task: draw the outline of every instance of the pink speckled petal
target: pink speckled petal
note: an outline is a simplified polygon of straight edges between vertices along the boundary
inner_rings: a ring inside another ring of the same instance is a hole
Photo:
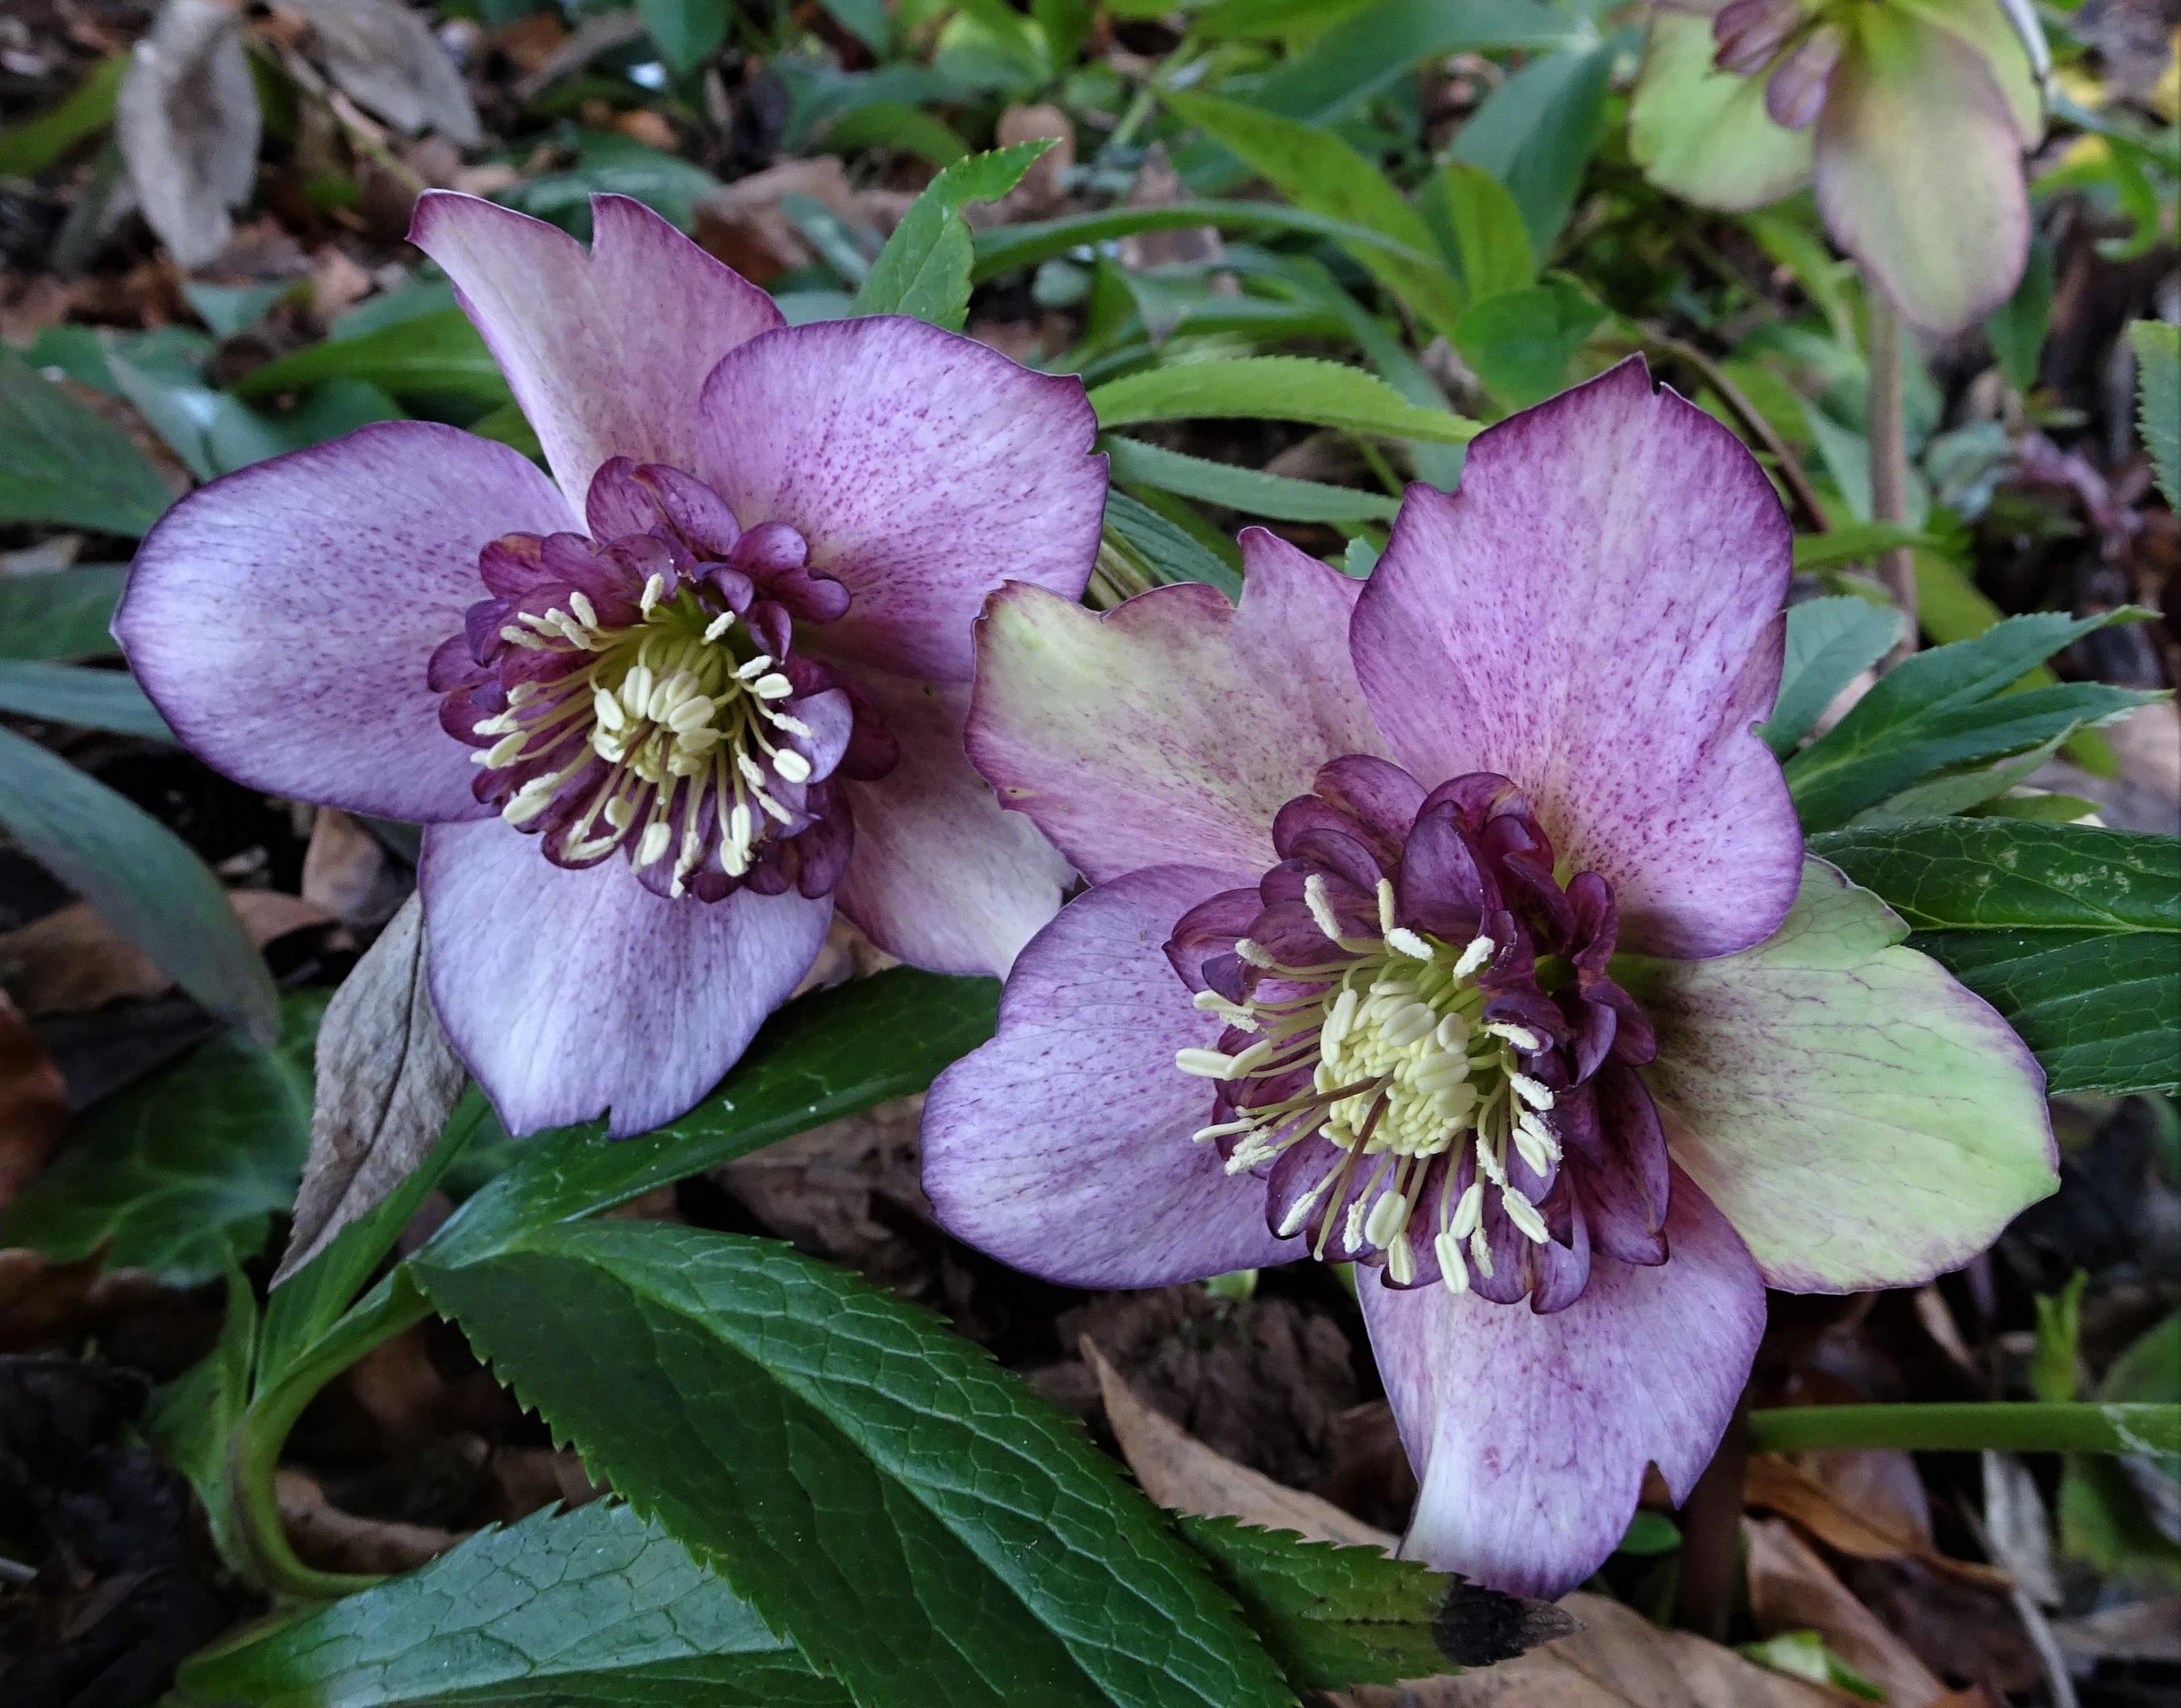
[[[1265,1182],[1226,1174],[1216,1146],[1192,1143],[1191,1132],[1213,1120],[1212,1088],[1173,1066],[1177,1049],[1216,1045],[1223,1023],[1195,1010],[1161,946],[1181,914],[1213,894],[1249,881],[1244,874],[1168,865],[1140,871],[1078,897],[1024,949],[1002,997],[997,1037],[944,1072],[930,1090],[922,1127],[924,1184],[941,1224],[962,1239],[1019,1269],[1071,1287],[1143,1288],[1279,1262],[1300,1254],[1300,1241],[1276,1241],[1267,1229]]]
[[[853,598],[848,614],[809,642],[831,656],[906,675],[967,682],[972,675],[970,625],[990,593],[1008,578],[1042,587],[1072,600],[1080,596],[1096,554],[1106,493],[1106,460],[1090,455],[1097,425],[1078,378],[1035,374],[975,341],[912,319],[878,316],[792,328],[747,344],[719,366],[704,391],[705,452],[698,471],[729,503],[745,528],[771,520],[792,525],[809,543],[811,570],[841,581]]]
[[[415,822],[458,820],[487,813],[471,795],[470,750],[444,734],[426,671],[434,648],[462,631],[464,609],[486,594],[477,565],[481,548],[507,532],[551,532],[577,525],[554,485],[517,451],[441,425],[405,421],[371,425],[331,443],[261,462],[198,489],[170,509],[140,547],[114,629],[140,683],[187,747],[227,775],[268,793]]]
[[[608,1116],[614,1138],[649,1131],[682,1114],[710,1092],[738,1057],[765,1017],[791,994],[817,956],[831,917],[831,900],[741,890],[717,903],[654,895],[619,857],[581,871],[554,866],[543,857],[537,839],[494,819],[428,829],[419,879],[424,903],[432,997],[451,1042],[513,1134]]]
[[[855,850],[836,898],[842,908],[880,947],[915,965],[948,973],[1006,974],[1023,945],[1054,915],[1073,874],[1067,861],[1021,816],[1006,813],[963,752],[963,728],[970,694],[967,685],[926,683],[868,670],[859,680],[900,747],[900,762],[882,780],[842,785],[855,819]]]
[[[589,251],[559,228],[467,195],[431,190],[417,200],[410,240],[445,268],[534,430],[561,490],[580,506],[599,465],[616,455],[691,470],[698,456],[698,400],[707,374],[726,352],[783,322],[773,300],[639,202],[618,195],[593,197],[594,240]]]
[[[1764,939],[1784,917],[1796,894],[1803,837],[1778,762],[1750,730],[1775,697],[1784,649],[1781,609],[1790,571],[1790,526],[1765,474],[1730,432],[1670,390],[1654,393],[1640,358],[1488,430],[1472,443],[1457,494],[1411,486],[1388,547],[1360,600],[1352,631],[1358,676],[1396,759],[1427,784],[1476,770],[1505,774],[1528,794],[1565,868],[1596,870],[1615,887],[1624,947],[1687,958],[1728,953]]]
[[[1037,590],[1011,584],[993,600],[978,631],[979,678],[969,730],[969,753],[1008,805],[1027,814],[1095,882],[1148,865],[1179,860],[1259,872],[1278,858],[1270,840],[1273,817],[1286,802],[1311,790],[1318,767],[1343,754],[1383,752],[1349,663],[1346,636],[1359,584],[1258,528],[1245,532],[1245,591],[1240,609],[1201,583],[1159,587],[1100,616]]]
[[[1685,1498],[1712,1456],[1747,1379],[1765,1321],[1765,1303],[1757,1267],[1732,1227],[1685,1176],[1673,1180],[1667,1264],[1640,1268],[1593,1251],[1587,1286],[1575,1303],[1549,1315],[1433,1286],[1404,1292],[1383,1286],[1379,1272],[1357,1268],[1358,1290],[1382,1375],[1422,1490],[1402,1554],[1511,1593],[1554,1598],[1585,1579],[1616,1547],[1634,1511],[1647,1463],[1656,1463],[1677,1501]]]

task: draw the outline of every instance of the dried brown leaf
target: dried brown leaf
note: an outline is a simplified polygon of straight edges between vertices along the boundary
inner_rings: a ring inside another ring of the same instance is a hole
[[[332,998],[318,1034],[312,1148],[297,1198],[290,1245],[273,1281],[276,1286],[311,1259],[343,1226],[375,1205],[409,1173],[439,1132],[461,1091],[465,1072],[439,1025],[427,986],[422,902],[412,895]]]
[[[173,987],[174,981],[119,935],[86,903],[73,903],[14,931],[0,934],[0,985],[28,1017],[90,1011],[121,999],[155,997]],[[251,939],[261,947],[293,931],[334,921],[329,912],[301,898],[272,890],[230,890],[229,898]]]
[[[102,1271],[103,1248],[69,1263],[55,1262],[40,1252],[26,1248],[0,1248],[0,1354],[54,1344],[181,1297],[148,1271],[131,1268]]]
[[[365,827],[351,816],[335,808],[322,807],[317,810],[300,879],[302,895],[349,925],[376,925],[389,918],[403,900],[400,883],[391,872],[385,851]]]
[[[39,1174],[70,1120],[66,1084],[49,1054],[4,994],[0,992],[0,1208],[8,1205]]]
[[[1946,1688],[1899,1638],[1841,1584],[1821,1558],[1784,1519],[1746,1521],[1751,1611],[1760,1630],[1767,1636],[1790,1630],[1817,1630],[1835,1655],[1887,1692],[1891,1708],[1925,1708],[1946,1697]]]
[[[313,35],[310,50],[334,81],[354,101],[395,127],[413,135],[429,129],[466,147],[483,140],[479,122],[460,73],[440,46],[423,16],[394,0],[282,0],[306,20]]]
[[[1954,1559],[1938,1551],[1928,1540],[1842,1502],[1815,1477],[1778,1455],[1759,1454],[1750,1460],[1745,1484],[1745,1504],[1789,1518],[1827,1545],[1852,1556],[1864,1559],[1914,1558],[1963,1581],[2002,1590],[2010,1587],[2009,1575],[1990,1566]]]
[[[152,229],[184,268],[197,267],[219,254],[234,232],[229,210],[247,201],[253,187],[261,124],[256,91],[240,41],[240,0],[165,0],[148,32],[136,44],[117,96],[114,129],[136,200]]]
[[[783,272],[811,264],[816,256],[779,207],[781,197],[791,194],[809,196],[845,220],[855,218],[856,198],[841,161],[831,155],[788,160],[705,193],[694,205],[694,234],[700,246],[758,284]]]
[[[275,1474],[275,1493],[283,1527],[298,1556],[321,1571],[389,1576],[416,1568],[458,1545],[465,1534],[427,1526],[359,1517],[330,1505],[316,1480],[302,1472],[284,1467]]]

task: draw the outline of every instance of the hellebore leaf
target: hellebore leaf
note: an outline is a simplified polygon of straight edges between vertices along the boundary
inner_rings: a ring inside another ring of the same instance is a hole
[[[719,47],[726,34],[729,15],[726,0],[638,0],[638,10],[649,35],[669,68],[677,74],[686,74],[702,65]]]
[[[2181,844],[2168,837],[1981,817],[1836,833],[1812,839],[1811,850],[1880,896],[1913,928],[1910,945],[1932,956],[1996,1008],[2040,1058],[2051,1091],[2139,1091],[2181,1082]]]
[[[1452,160],[1436,171],[1419,195],[1419,207],[1444,251],[1455,262],[1466,294],[1472,305],[1504,292],[1526,289],[1536,280],[1537,263],[1520,208],[1503,183],[1480,167]]]
[[[124,431],[63,392],[9,349],[0,346],[0,521],[47,523],[135,537],[144,533],[173,501],[174,492]]]
[[[113,1266],[149,1269],[178,1286],[195,1286],[220,1275],[229,1261],[254,1256],[268,1236],[271,1215],[290,1204],[307,1144],[311,1060],[325,996],[313,992],[283,999],[283,1033],[270,1051],[230,1031],[213,1038],[175,1066],[96,1106],[79,1121],[69,1145],[37,1180],[0,1214],[0,1245],[28,1246],[63,1262],[85,1257],[110,1238],[106,1260]]]
[[[2069,683],[2010,691],[2024,675],[2051,653],[2106,623],[2138,620],[2143,613],[2126,608],[2075,620],[2058,613],[2037,613],[2007,619],[1974,638],[1920,652],[1891,670],[1832,730],[1786,761],[1786,772],[1805,831],[1814,833],[1836,829],[1858,813],[1939,771],[2024,751],[2078,725],[2095,725],[2156,697],[2094,683]]]
[[[610,1143],[599,1122],[538,1134],[521,1162],[467,1200],[418,1254],[442,1266],[491,1255],[524,1229],[584,1216],[734,1159],[807,1128],[925,1088],[944,1066],[992,1036],[997,1014],[997,982],[897,968],[790,1003],[770,1021],[717,1091],[683,1116],[652,1133]]]
[[[1109,436],[1100,444],[1110,458],[1113,481],[1151,487],[1254,515],[1289,521],[1338,524],[1391,521],[1398,512],[1398,501],[1385,494],[1270,474],[1256,470],[1183,454],[1140,440]]]
[[[2152,460],[2159,488],[2169,504],[2181,510],[2181,327],[2150,321],[2134,322],[2129,330],[2138,365],[2140,433]]]
[[[69,660],[113,653],[118,649],[109,629],[127,575],[126,565],[97,565],[79,568],[0,576],[0,658]]]
[[[279,1033],[279,1002],[269,973],[215,876],[179,837],[135,805],[44,747],[0,729],[0,822],[24,851],[80,894],[130,942],[213,1011],[268,1045]]]
[[[274,359],[246,374],[232,389],[237,396],[249,398],[306,389],[337,377],[365,381],[396,397],[435,394],[461,397],[496,405],[511,402],[511,394],[479,334],[460,308],[448,306],[351,336],[329,339]]]
[[[1569,362],[1607,312],[1577,282],[1557,274],[1532,287],[1500,292],[1478,302],[1462,315],[1453,333],[1455,344],[1485,385],[1501,400],[1521,408],[1540,401],[1564,388]]]
[[[1212,225],[1224,229],[1269,229],[1326,237],[1350,246],[1376,248],[1414,267],[1429,264],[1430,253],[1397,241],[1367,224],[1270,202],[1206,199],[1161,207],[1123,207],[986,230],[975,234],[973,278],[976,282],[1063,255],[1074,249],[1142,232]]]
[[[1899,639],[1902,620],[1898,611],[1876,607],[1860,598],[1847,596],[1807,601],[1790,608],[1786,614],[1786,653],[1781,686],[1771,719],[1760,732],[1774,752],[1784,758],[1792,753],[1828,705],[1858,674],[1877,662]]]
[[[540,1229],[518,1237],[496,1256],[455,1267],[414,1262],[416,1280],[517,1391],[637,1508],[717,1568],[765,1620],[870,1708],[1022,1703],[1247,1708],[1289,1700],[1275,1667],[1196,1557],[1067,1418],[925,1311],[781,1246],[746,1237],[654,1225],[598,1223]]]
[[[242,1569],[246,1557],[229,1491],[228,1475],[229,1441],[245,1412],[250,1396],[258,1315],[254,1294],[239,1264],[230,1259],[226,1270],[225,1311],[218,1340],[207,1357],[157,1391],[141,1425],[146,1436],[187,1478],[202,1503],[218,1551],[231,1568]]]
[[[1620,47],[1610,41],[1596,47],[1573,46],[1533,58],[1491,93],[1460,130],[1452,157],[1483,168],[1505,184],[1521,212],[1534,255],[1549,259],[1571,212],[1587,166],[1605,131],[1604,105],[1610,76]]]
[[[0,658],[0,710],[45,721],[74,725],[172,743],[174,736],[131,676],[124,672],[86,668],[69,664]]]
[[[1953,1268],[1987,1246],[2018,1211],[2057,1185],[2041,1084],[2013,1033],[1932,960],[1899,946],[1908,929],[1875,896],[1813,859],[1787,919],[1770,939],[1748,950],[1695,962],[1616,956],[1614,974],[1643,1004],[1659,1034],[1659,1058],[1646,1072],[1676,1160],[1736,1226],[1772,1286],[1799,1290],[1853,1290]]]
[[[1793,564],[1797,573],[1818,572],[1868,559],[1897,547],[1927,548],[1933,544],[1932,537],[1922,530],[1899,524],[1852,521],[1836,525],[1822,533],[1797,535],[1793,543]],[[1794,611],[1805,608],[1800,605],[1790,609],[1791,641]]]
[[[1216,587],[1232,601],[1239,601],[1243,589],[1240,576],[1184,529],[1117,488],[1109,491],[1105,510],[1105,527],[1109,541],[1115,541],[1140,564],[1147,579],[1155,585],[1197,581]]]
[[[292,449],[285,436],[273,424],[235,397],[202,384],[193,378],[141,367],[116,352],[108,356],[108,368],[121,394],[133,405],[199,481],[208,481]]]
[[[202,1652],[183,1667],[172,1701],[179,1708],[246,1702],[260,1708],[849,1708],[850,1696],[819,1674],[687,1549],[621,1502],[598,1501],[571,1512],[541,1512],[507,1529],[488,1528],[417,1572]]]
[[[975,245],[961,210],[971,201],[992,201],[1008,194],[1037,159],[1054,145],[1052,139],[1042,138],[964,158],[944,168],[914,203],[886,242],[856,294],[852,311],[859,315],[897,313],[911,315],[958,332],[967,316]]]
[[[1167,92],[1163,98],[1175,113],[1231,151],[1295,205],[1317,213],[1355,221],[1428,258],[1437,248],[1428,224],[1378,168],[1335,134],[1256,107],[1209,96]],[[1347,246],[1351,256],[1436,329],[1449,334],[1467,300],[1451,273],[1433,259],[1414,262],[1373,243]]]
[[[1234,1596],[1292,1685],[1302,1692],[1434,1677],[1504,1659],[1572,1628],[1557,1612],[1363,1546],[1339,1546],[1245,1524],[1234,1518],[1179,1514],[1175,1521],[1184,1540],[1211,1562],[1215,1579]]]
[[[1414,438],[1444,444],[1465,444],[1480,430],[1479,424],[1453,414],[1413,405],[1379,378],[1361,369],[1311,358],[1268,356],[1195,361],[1139,372],[1096,387],[1089,396],[1102,427],[1179,419],[1257,416],[1300,421],[1382,437]]]

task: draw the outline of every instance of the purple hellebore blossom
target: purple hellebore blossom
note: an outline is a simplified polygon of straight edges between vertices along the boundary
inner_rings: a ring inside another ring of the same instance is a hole
[[[1057,906],[1068,867],[1027,822],[1003,813],[962,752],[977,610],[1005,576],[1078,598],[1097,549],[1106,480],[1081,383],[1031,372],[974,341],[904,317],[787,326],[770,299],[632,200],[594,198],[594,245],[477,198],[434,192],[419,201],[411,239],[445,269],[538,434],[553,478],[509,447],[429,422],[389,422],[234,473],[180,501],[144,541],[114,627],[139,680],[188,747],[224,773],[267,791],[425,824],[421,877],[433,997],[452,1042],[516,1132],[610,1112],[616,1136],[657,1127],[708,1091],[813,962],[837,902],[884,949],[941,972],[999,972]]]
[[[1780,766],[1753,731],[1780,682],[1790,531],[1766,477],[1731,433],[1630,363],[1479,435],[1455,496],[1412,485],[1377,570],[1362,586],[1257,529],[1244,534],[1246,592],[1238,610],[1201,586],[1156,589],[1101,618],[1033,587],[1003,588],[981,625],[970,756],[1093,883],[1026,946],[1007,983],[997,1037],[941,1077],[924,1116],[925,1183],[943,1224],[1028,1271],[1083,1287],[1150,1287],[1305,1256],[1355,1262],[1364,1314],[1422,1492],[1405,1551],[1513,1592],[1557,1594],[1587,1575],[1621,1539],[1649,1461],[1681,1498],[1709,1460],[1745,1381],[1764,1321],[1764,1287],[1819,1292],[1911,1284],[1965,1261],[2057,1180],[2039,1067],[1995,1012],[1902,940],[1900,920],[1803,848]]]

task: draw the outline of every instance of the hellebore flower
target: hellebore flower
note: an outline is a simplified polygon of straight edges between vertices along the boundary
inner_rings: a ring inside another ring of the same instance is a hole
[[[1957,332],[2002,305],[2014,290],[2026,259],[2029,221],[2021,157],[2045,132],[2041,97],[2026,41],[2000,0],[1665,0],[1654,13],[1630,115],[1632,153],[1655,185],[1693,203],[1732,212],[1758,207],[1814,181],[1825,226],[1910,322],[1935,334]]]
[[[787,328],[770,300],[634,201],[596,197],[591,251],[554,227],[471,197],[431,193],[419,201],[412,240],[445,269],[538,434],[553,478],[509,447],[428,422],[393,421],[243,470],[181,500],[144,541],[115,627],[132,667],[187,747],[253,788],[426,825],[421,874],[433,998],[451,1040],[514,1132],[610,1114],[617,1136],[671,1120],[710,1088],[814,961],[835,903],[890,952],[942,972],[998,972],[1057,906],[1068,868],[1028,823],[1003,813],[962,752],[976,612],[1004,576],[1079,597],[1097,548],[1106,479],[1079,382],[1034,374],[975,342],[910,319],[877,317]]]
[[[1030,815],[1094,884],[1030,942],[1007,983],[997,1038],[941,1076],[924,1116],[925,1184],[942,1222],[963,1238],[1030,1272],[1084,1287],[1148,1287],[1304,1257],[1355,1262],[1364,1314],[1422,1493],[1405,1551],[1509,1590],[1554,1595],[1586,1577],[1621,1539],[1649,1461],[1682,1497],[1711,1455],[1752,1365],[1768,1287],[1826,1292],[1910,1284],[1963,1263],[2056,1182],[2040,1068],[1994,1011],[1901,942],[1906,928],[1876,898],[1804,856],[1781,769],[1751,728],[1770,708],[1781,675],[1790,531],[1765,476],[1729,433],[1630,363],[1478,436],[1455,496],[1412,485],[1377,570],[1361,586],[1259,530],[1244,535],[1246,591],[1239,611],[1200,586],[1156,589],[1099,618],[1032,587],[1003,588],[983,623],[969,751],[1008,802]]]

